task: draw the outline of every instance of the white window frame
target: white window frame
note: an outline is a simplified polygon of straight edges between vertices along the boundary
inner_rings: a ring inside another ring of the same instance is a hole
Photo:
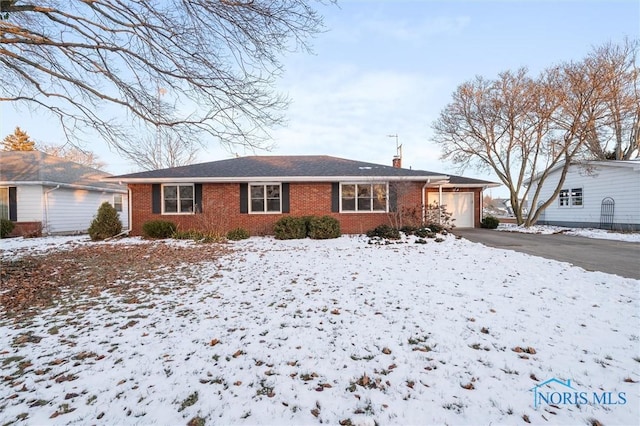
[[[119,213],[123,211],[123,205],[124,199],[123,194],[114,194],[113,197],[113,205],[115,210]],[[119,202],[115,200],[119,197]]]
[[[248,183],[248,189],[247,193],[248,201],[248,210],[249,214],[282,214],[282,182],[259,182],[257,183]],[[267,187],[269,186],[278,186],[279,190],[278,192],[279,194],[278,201],[279,199],[278,211],[267,211],[268,198]],[[252,195],[252,187],[263,187],[263,202],[264,210],[253,210]]]
[[[565,209],[566,208],[584,208],[584,191],[583,187],[578,187],[576,188],[564,188],[559,192],[558,197],[558,202],[559,208]],[[575,194],[576,191],[579,191],[579,195]]]
[[[571,197],[570,206],[573,208],[582,208],[584,205],[584,191],[582,187],[577,187],[579,188],[571,188],[570,193],[570,199]],[[579,195],[576,194],[576,191],[579,191]]]
[[[389,213],[389,182],[341,182],[339,194],[340,200],[340,213]],[[343,209],[343,185],[355,185],[355,205],[353,210],[347,210]],[[358,186],[370,186],[371,195],[370,198],[370,209],[366,210],[362,210],[358,209]],[[385,185],[385,208],[382,210],[374,210],[374,191],[373,189],[374,185]]]
[[[191,215],[195,214],[195,184],[173,183],[162,184],[161,199],[161,203],[162,211],[161,209],[163,215]],[[167,212],[165,209],[166,200],[165,199],[165,187],[177,187],[176,192],[177,212]],[[192,187],[192,206],[191,211],[182,212],[181,210],[180,187]]]

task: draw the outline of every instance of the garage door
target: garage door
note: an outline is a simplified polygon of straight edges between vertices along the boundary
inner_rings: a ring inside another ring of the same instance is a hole
[[[442,192],[442,203],[448,212],[452,213],[452,217],[456,220],[452,223],[458,228],[469,228],[474,227],[474,205],[473,201],[474,197],[472,192]],[[439,199],[439,193],[428,193],[428,203],[437,203]]]

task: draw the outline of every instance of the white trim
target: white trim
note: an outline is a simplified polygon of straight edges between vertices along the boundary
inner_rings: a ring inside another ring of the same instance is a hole
[[[180,183],[184,182],[193,183],[239,183],[252,182],[256,183],[281,182],[295,183],[314,182],[351,182],[355,183],[360,182],[384,182],[407,181],[425,181],[429,180],[436,181],[440,180],[445,181],[449,181],[449,176],[443,175],[435,175],[433,176],[293,176],[239,177],[195,177],[173,178],[139,178],[113,177],[103,178],[100,180],[106,182],[133,183]],[[468,184],[476,187],[479,185]]]
[[[377,184],[378,186],[384,182],[375,182],[362,181],[358,182],[339,182],[339,213],[349,214],[360,213],[376,214],[377,213],[389,213],[389,182],[385,182],[385,210],[373,210],[373,188],[371,188],[372,191],[370,200],[372,202],[370,210],[358,210],[357,206],[358,202],[357,185],[368,185],[372,186]],[[356,185],[356,190],[354,199],[355,205],[355,210],[344,210],[342,204],[343,197],[342,194],[342,187],[344,184],[351,185]]]
[[[248,206],[247,210],[248,214],[282,214],[282,182],[249,182],[247,188]],[[270,186],[268,185],[275,186],[275,185],[279,186],[279,211],[267,211],[267,195],[266,186]],[[264,195],[263,199],[264,205],[264,211],[253,211],[252,207],[251,186],[258,186],[263,187],[264,191]]]
[[[61,183],[50,181],[0,181],[0,186],[8,185],[9,186],[48,186],[52,187],[59,186],[60,188],[71,189],[76,189],[93,191],[102,192],[109,192],[126,194],[127,190],[123,188],[123,189],[110,188],[87,185],[69,184]]]
[[[170,216],[183,215],[194,215],[196,207],[195,196],[195,184],[175,183],[166,183],[161,185],[161,214]],[[193,195],[192,202],[192,211],[188,212],[182,212],[178,211],[174,212],[165,212],[165,201],[164,190],[165,186],[177,186],[177,204],[176,206],[177,210],[180,210],[180,201],[179,190],[180,186],[186,187],[187,186],[191,186]]]

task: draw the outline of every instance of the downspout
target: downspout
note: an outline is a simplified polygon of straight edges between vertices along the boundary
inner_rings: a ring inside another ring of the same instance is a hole
[[[440,184],[438,188],[439,188],[439,200],[438,204],[439,216],[439,224],[442,224],[442,184]]]
[[[425,191],[430,182],[429,178],[426,183],[423,185],[422,190],[422,222],[424,223],[426,215],[426,193]]]
[[[57,185],[57,186],[44,192],[45,210],[45,224],[43,228],[48,229],[49,225],[49,218],[48,214],[49,214],[48,194],[60,188],[60,185]]]

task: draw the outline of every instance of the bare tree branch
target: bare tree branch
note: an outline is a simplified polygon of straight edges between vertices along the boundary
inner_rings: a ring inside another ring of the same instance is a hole
[[[116,148],[122,148],[122,137],[146,126],[146,132],[154,132],[159,128],[173,139],[184,142],[189,138],[210,136],[229,147],[238,144],[254,149],[264,147],[271,128],[284,124],[283,112],[289,100],[273,91],[274,82],[282,73],[281,57],[284,53],[309,49],[307,40],[322,29],[322,19],[310,3],[332,3],[334,0],[249,0],[245,1],[177,0],[149,1],[115,0],[0,0],[0,8],[5,19],[0,21],[0,101],[46,110],[54,115],[70,137],[82,140],[83,132],[96,133]],[[157,87],[167,89],[169,95],[158,100]]]

